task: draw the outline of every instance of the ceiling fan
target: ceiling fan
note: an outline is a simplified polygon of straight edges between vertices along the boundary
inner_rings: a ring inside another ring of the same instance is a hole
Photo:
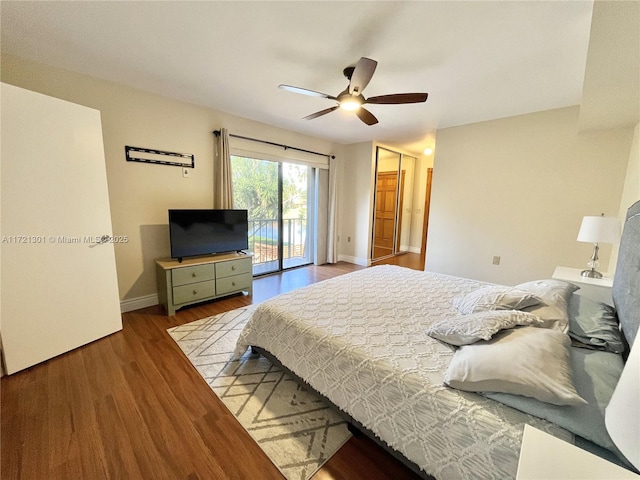
[[[329,113],[339,108],[349,111],[354,111],[360,120],[369,126],[378,123],[378,119],[361,105],[368,104],[405,104],[426,102],[428,93],[404,93],[383,95],[366,98],[361,93],[371,80],[377,65],[376,61],[362,56],[355,66],[348,67],[343,70],[343,74],[349,81],[348,87],[336,96],[331,95],[293,86],[281,84],[279,88],[292,92],[312,96],[321,97],[337,101],[339,104],[304,117],[305,120],[310,120]]]

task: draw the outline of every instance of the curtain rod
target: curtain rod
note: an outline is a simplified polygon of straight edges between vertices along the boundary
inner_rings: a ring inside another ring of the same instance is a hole
[[[230,137],[251,141],[257,142],[270,145],[284,148],[285,150],[290,149],[302,152],[335,159],[335,155],[325,154],[308,150],[286,145],[254,138],[232,134],[229,134]],[[214,130],[213,133],[216,137],[220,135],[220,130]]]

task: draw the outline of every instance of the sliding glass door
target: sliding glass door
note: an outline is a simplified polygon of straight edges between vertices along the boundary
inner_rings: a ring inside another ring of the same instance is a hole
[[[253,275],[259,275],[312,263],[313,222],[308,220],[313,202],[309,200],[313,195],[312,170],[309,166],[237,156],[232,156],[232,170],[234,197],[234,208],[248,210],[249,226],[249,249],[253,256]]]
[[[313,235],[309,235],[313,222],[309,220],[309,188],[310,167],[288,163],[281,163],[282,193],[282,222],[283,268],[291,268],[312,263],[310,241]]]

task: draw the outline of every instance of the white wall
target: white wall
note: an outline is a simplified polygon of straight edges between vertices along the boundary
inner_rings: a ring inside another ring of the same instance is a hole
[[[583,215],[618,215],[633,135],[632,127],[578,134],[578,107],[560,109],[439,130],[437,137],[426,266],[428,270],[504,284],[513,284],[536,278],[549,278],[557,265],[584,267],[592,249],[591,245],[577,242],[576,238]],[[608,265],[610,246],[604,246],[601,251],[601,265]],[[492,265],[492,256],[501,256],[501,265]]]
[[[343,154],[338,175],[339,202],[338,213],[338,234],[340,238],[338,245],[338,259],[361,265],[370,265],[371,228],[373,209],[372,188],[375,170],[375,150],[371,142],[363,142],[342,147]]]
[[[167,209],[172,208],[212,208],[212,192],[213,130],[226,127],[230,132],[330,154],[334,148],[331,142],[298,134],[217,111],[173,100],[116,84],[30,62],[13,56],[2,55],[1,81],[100,110],[102,119],[108,185],[114,235],[128,235],[129,243],[115,245],[120,299],[125,300],[153,296],[156,292],[154,259],[169,255]],[[179,167],[155,165],[125,161],[125,145],[195,154],[195,166],[189,178],[183,178]]]

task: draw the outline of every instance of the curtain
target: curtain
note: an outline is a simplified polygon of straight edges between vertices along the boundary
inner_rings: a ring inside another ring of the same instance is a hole
[[[329,206],[328,202],[329,194],[329,171],[325,169],[314,168],[314,181],[315,185],[314,190],[315,195],[314,210],[315,224],[314,263],[320,265],[328,263],[327,259],[328,249],[328,226]]]
[[[217,146],[214,161],[214,166],[213,173],[214,177],[213,194],[213,208],[224,209],[229,209],[233,208],[233,194],[231,164],[231,159],[228,129],[222,128],[219,135],[215,138]]]
[[[327,238],[327,263],[338,263],[337,240],[337,234],[338,230],[337,225],[337,207],[338,203],[337,184],[337,160],[334,158],[329,158],[328,201],[328,212],[327,227],[328,231]]]

